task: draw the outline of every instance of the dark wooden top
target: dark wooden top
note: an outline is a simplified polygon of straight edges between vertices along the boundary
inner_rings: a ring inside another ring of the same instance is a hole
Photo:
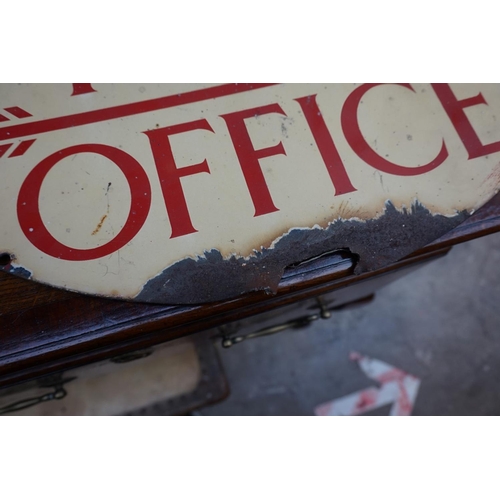
[[[339,251],[307,265],[288,270],[283,277],[276,295],[270,297],[263,292],[248,293],[234,300],[195,306],[146,305],[93,297],[59,290],[0,272],[0,387],[105,359],[136,349],[143,348],[217,326],[244,317],[266,311],[300,300],[341,288],[391,272],[431,257],[456,244],[500,230],[500,193],[465,222],[446,235],[400,262],[374,272],[354,275],[355,262],[351,255]]]

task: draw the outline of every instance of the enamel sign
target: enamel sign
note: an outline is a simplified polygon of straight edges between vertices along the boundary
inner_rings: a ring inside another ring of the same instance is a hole
[[[400,259],[449,231],[492,197],[500,187],[500,85],[464,84],[402,84],[0,84],[0,212],[0,263],[5,271],[58,287],[90,294],[157,303],[197,303],[228,299],[255,290],[274,292],[286,267],[341,248],[359,254],[357,272],[376,269]]]

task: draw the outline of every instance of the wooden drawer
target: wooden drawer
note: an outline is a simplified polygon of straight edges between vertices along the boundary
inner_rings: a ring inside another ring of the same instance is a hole
[[[377,271],[355,274],[355,256],[342,252],[335,252],[304,265],[288,269],[280,283],[275,296],[260,292],[249,293],[236,299],[216,303],[191,306],[150,305],[96,298],[54,289],[6,274],[0,275],[0,343],[1,347],[0,368],[0,386],[5,387],[97,362],[208,330],[221,337],[220,327],[244,321],[246,330],[264,328],[268,325],[279,323],[281,314],[285,320],[303,310],[309,311],[318,296],[324,296],[328,308],[339,307],[371,295],[379,288],[435,258],[443,256],[453,245],[500,230],[500,194],[457,228],[438,240],[400,261]],[[302,304],[298,310],[296,304]]]

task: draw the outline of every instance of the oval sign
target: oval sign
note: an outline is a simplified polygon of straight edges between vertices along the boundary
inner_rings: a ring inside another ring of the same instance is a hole
[[[253,290],[276,290],[285,267],[340,248],[359,254],[359,272],[380,268],[407,255],[455,227],[498,192],[500,180],[500,84],[401,84],[36,84],[5,84],[0,86],[1,219],[0,262],[4,270],[50,285],[90,294],[157,303],[196,303],[228,299]]]

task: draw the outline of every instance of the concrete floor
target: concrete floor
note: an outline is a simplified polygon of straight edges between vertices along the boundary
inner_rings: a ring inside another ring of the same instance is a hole
[[[330,320],[319,321],[302,330],[290,330],[274,336],[247,341],[228,350],[221,349],[220,354],[231,389],[231,395],[222,403],[201,409],[200,415],[312,415],[318,405],[375,385],[348,356],[353,351],[381,360],[421,379],[412,415],[500,415],[500,233],[456,246],[448,255],[381,289],[372,303],[356,309],[335,312]],[[371,412],[371,414],[389,414],[390,404]]]

